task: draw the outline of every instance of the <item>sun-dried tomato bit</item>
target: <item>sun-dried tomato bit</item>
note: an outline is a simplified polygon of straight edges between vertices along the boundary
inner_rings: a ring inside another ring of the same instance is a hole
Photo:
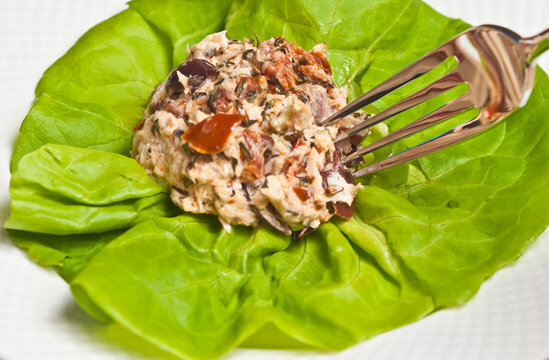
[[[134,133],[143,129],[145,121],[146,120],[143,120],[137,124],[136,125],[133,130],[134,132]]]
[[[294,188],[293,186],[293,190],[299,199],[304,202],[310,198],[310,195],[307,189],[304,188],[299,186],[295,186]]]
[[[180,138],[184,140],[196,151],[203,154],[215,154],[221,152],[232,132],[234,126],[241,121],[245,119],[245,115],[235,114],[230,114],[218,113],[189,128]]]
[[[264,70],[265,75],[273,82],[278,86],[277,91],[279,93],[283,91],[287,91],[295,87],[296,85],[293,72],[291,58],[280,52],[275,52],[273,56],[274,56],[275,61],[269,64],[265,65]]]
[[[324,81],[328,83],[332,83],[331,76],[331,69],[323,53],[319,51],[315,51],[314,53],[305,51],[305,50],[299,47],[296,47],[297,61],[297,71],[304,76],[309,79],[321,81]]]

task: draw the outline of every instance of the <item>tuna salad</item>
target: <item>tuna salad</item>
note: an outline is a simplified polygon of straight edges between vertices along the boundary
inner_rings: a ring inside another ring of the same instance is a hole
[[[317,124],[347,104],[347,92],[333,84],[330,66],[325,55],[325,44],[319,44],[307,51],[280,37],[256,43],[252,40],[230,41],[223,32],[209,35],[189,49],[186,61],[173,70],[153,93],[143,120],[135,129],[132,156],[160,183],[170,189],[173,202],[186,212],[216,214],[226,230],[233,224],[256,226],[262,222],[284,233],[300,236],[316,228],[334,215],[350,218],[354,211],[354,198],[358,187],[340,161],[341,156],[355,149],[363,135],[335,145],[334,140],[338,133],[364,120],[367,114],[360,112],[344,118],[329,127]]]

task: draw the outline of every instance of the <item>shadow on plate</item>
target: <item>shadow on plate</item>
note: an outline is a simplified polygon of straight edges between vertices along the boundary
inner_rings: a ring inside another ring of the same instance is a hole
[[[80,333],[85,335],[91,341],[101,347],[116,353],[121,351],[121,358],[146,359],[181,360],[149,343],[144,341],[139,337],[115,323],[106,324],[98,321],[90,316],[72,299],[68,299],[61,311],[59,317],[73,328]]]
[[[0,206],[0,226],[1,224],[0,233],[0,247],[3,246],[14,246],[10,239],[9,238],[7,232],[3,227],[3,225],[8,217],[10,213],[10,203],[7,201],[1,205]]]
[[[114,352],[123,352],[121,358],[142,359],[180,360],[181,359],[165,351],[146,341],[118,324],[114,323],[107,324],[99,322],[90,316],[71,298],[65,304],[60,313],[60,318],[71,326],[74,330],[86,335],[91,341],[99,343],[97,346],[106,347]],[[274,325],[268,324],[259,331],[248,338],[240,345],[239,349],[267,349],[281,352],[280,357],[284,357],[283,350],[302,351],[312,354],[316,352],[321,353],[319,350],[304,344],[290,337],[283,333]],[[232,358],[229,353],[228,357]]]

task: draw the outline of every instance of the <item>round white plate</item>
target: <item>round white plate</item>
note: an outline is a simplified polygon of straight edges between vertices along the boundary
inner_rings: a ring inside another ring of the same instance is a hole
[[[516,359],[541,360],[549,358],[549,251],[549,233],[545,232],[526,252],[518,262],[501,270],[484,284],[478,294],[464,307],[440,311],[420,321],[378,336],[340,353],[238,349],[227,355],[227,359],[442,359]],[[159,358],[159,353],[152,348],[144,353],[135,351],[130,344],[123,344],[109,335],[108,328],[92,319],[76,305],[66,284],[54,272],[39,267],[12,244],[2,229],[0,236],[0,360],[94,359],[109,360]],[[126,7],[124,0],[1,0],[0,5],[0,108],[3,112],[0,127],[0,222],[4,222],[8,212],[9,161],[19,126],[32,101],[34,88],[43,71],[67,50],[87,29]],[[509,26],[521,34],[529,35],[549,27],[549,1],[487,0],[428,0],[429,5],[448,16],[459,17],[473,24],[492,23]],[[549,54],[544,54],[539,63],[549,71]]]

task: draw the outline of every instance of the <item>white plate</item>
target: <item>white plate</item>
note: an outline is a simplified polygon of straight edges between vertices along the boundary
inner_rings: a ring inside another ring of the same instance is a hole
[[[517,263],[500,271],[485,283],[477,295],[465,307],[440,311],[418,322],[386,333],[339,353],[277,351],[238,349],[228,354],[227,359],[460,359],[525,359],[540,360],[549,358],[549,237],[546,231]],[[134,352],[131,347],[121,345],[107,335],[105,326],[94,321],[76,305],[65,283],[51,271],[39,267],[13,246],[3,230],[0,237],[0,360],[90,359],[152,359],[157,357],[154,351],[145,354]],[[32,101],[34,88],[43,71],[69,48],[79,36],[96,23],[125,8],[124,0],[1,0],[0,5],[0,107],[3,111],[0,129],[0,219],[3,223],[8,211],[9,160],[18,128]],[[429,4],[448,16],[459,17],[473,24],[494,23],[508,26],[527,36],[549,26],[549,0],[529,0],[527,9],[517,0],[429,0]],[[549,71],[549,53],[539,63]]]

